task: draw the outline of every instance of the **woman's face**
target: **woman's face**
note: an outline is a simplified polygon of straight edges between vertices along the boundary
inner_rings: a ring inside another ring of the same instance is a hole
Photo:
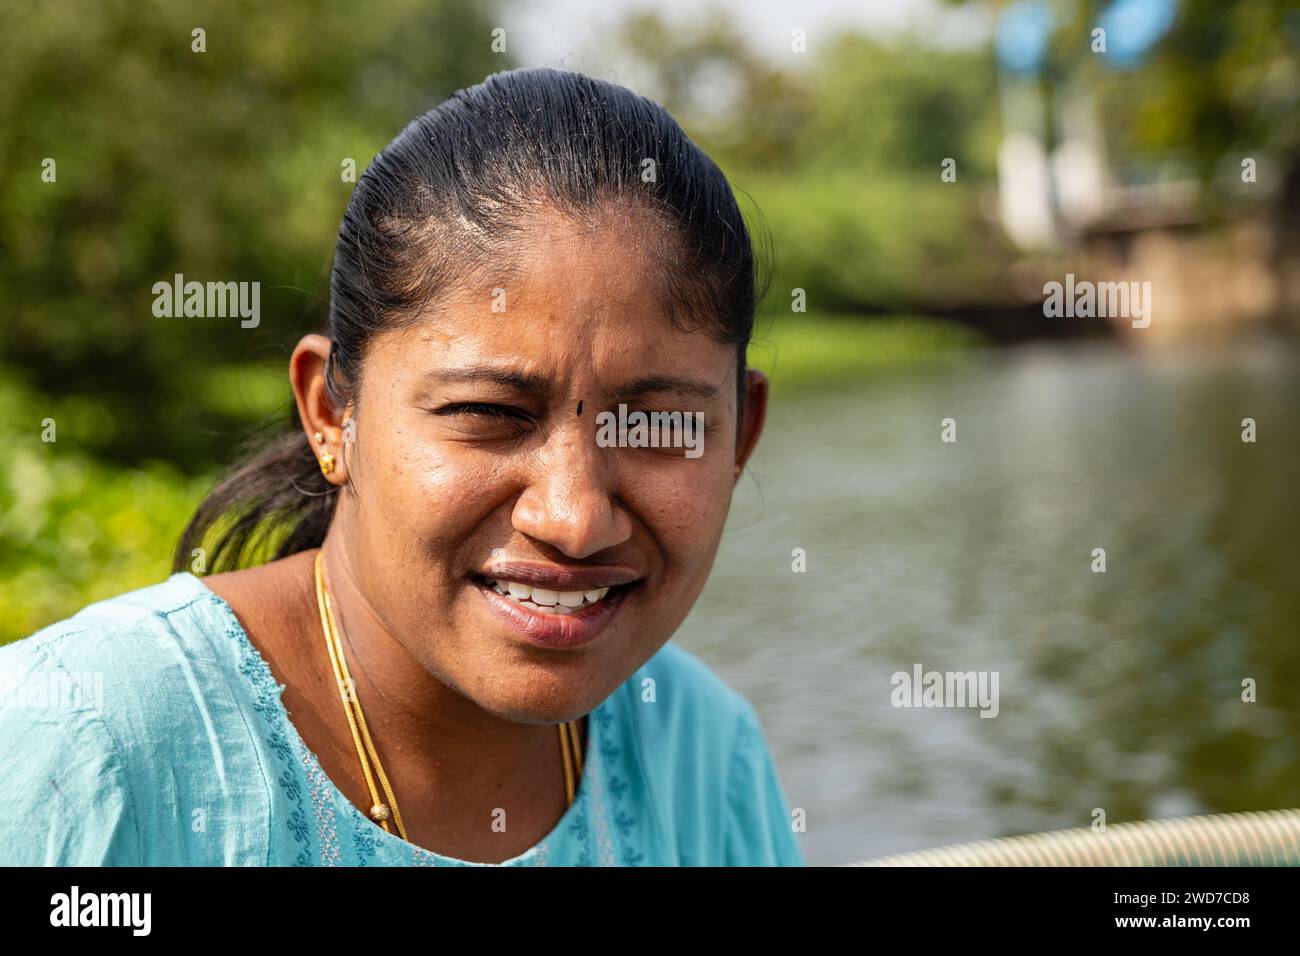
[[[714,559],[737,476],[761,430],[767,383],[758,372],[748,376],[745,423],[737,430],[735,351],[705,333],[676,331],[660,310],[653,258],[644,255],[638,222],[614,220],[584,229],[555,217],[520,244],[509,278],[474,283],[412,328],[378,335],[364,359],[353,441],[345,444],[344,466],[354,492],[340,494],[335,524],[358,586],[387,630],[433,675],[501,718],[529,722],[566,720],[588,712],[670,639],[701,591]],[[598,440],[603,412],[618,414],[620,402],[631,412],[703,413],[704,432],[685,447],[603,447]]]

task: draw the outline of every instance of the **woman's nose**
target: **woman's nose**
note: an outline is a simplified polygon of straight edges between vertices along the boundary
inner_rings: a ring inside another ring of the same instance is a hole
[[[520,532],[554,547],[570,558],[582,559],[623,543],[631,536],[632,521],[617,500],[613,484],[616,463],[610,458],[618,450],[597,447],[593,432],[583,430],[575,423],[561,434],[554,435],[537,457],[526,487],[516,503],[512,516],[512,525]]]

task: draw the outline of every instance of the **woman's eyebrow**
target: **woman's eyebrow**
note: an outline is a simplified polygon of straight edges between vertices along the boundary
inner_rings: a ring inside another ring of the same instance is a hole
[[[421,377],[421,382],[425,387],[451,384],[480,383],[492,384],[527,394],[545,397],[552,391],[551,381],[544,376],[512,368],[483,365],[430,370]],[[717,398],[722,386],[711,384],[703,380],[681,376],[664,374],[645,376],[628,382],[612,390],[611,397],[615,399],[630,399],[660,392],[674,392],[706,400]]]
[[[475,365],[453,368],[432,370],[421,377],[421,383],[426,386],[473,383],[484,383],[493,384],[523,393],[545,396],[550,392],[550,381],[543,376],[514,369],[483,365]]]
[[[721,385],[712,385],[702,380],[670,375],[653,375],[634,380],[614,390],[612,397],[622,399],[639,397],[658,392],[677,392],[708,400],[717,397],[721,389]]]

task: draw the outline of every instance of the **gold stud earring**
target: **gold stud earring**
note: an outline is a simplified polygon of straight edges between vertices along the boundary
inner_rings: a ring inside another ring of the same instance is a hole
[[[335,460],[331,453],[326,452],[320,459],[320,467],[323,475],[328,476],[334,469]]]

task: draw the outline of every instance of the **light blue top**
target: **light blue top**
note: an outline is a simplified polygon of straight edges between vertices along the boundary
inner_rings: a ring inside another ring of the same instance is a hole
[[[0,651],[0,865],[481,865],[427,851],[378,826],[348,800],[327,776],[288,718],[278,682],[225,601],[189,573],[179,573],[162,583],[103,601]],[[669,642],[591,713],[584,770],[575,801],[546,838],[502,865],[804,865],[769,749],[753,707],[700,660]],[[643,679],[654,678],[654,702],[642,701]]]

